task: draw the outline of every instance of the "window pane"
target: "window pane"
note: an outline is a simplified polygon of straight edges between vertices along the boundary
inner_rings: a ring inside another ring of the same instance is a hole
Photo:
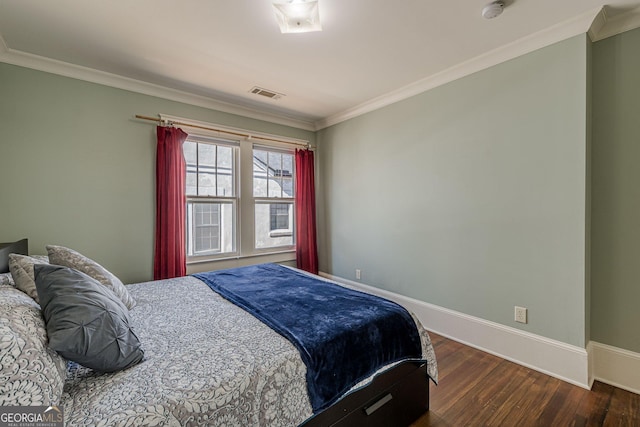
[[[282,189],[282,197],[294,198],[293,183],[293,177],[291,176],[285,176],[287,175],[283,176],[281,181]]]
[[[211,173],[211,168],[209,168],[209,172],[203,172],[203,168],[204,167],[200,166],[198,176],[198,195],[203,196],[216,196],[216,178],[215,173]]]
[[[221,253],[231,253],[236,251],[235,240],[235,212],[233,203],[221,203]]]
[[[216,164],[216,151],[217,145],[213,144],[199,143],[198,146],[198,162],[200,167],[206,167],[215,168]]]
[[[294,198],[293,177],[294,156],[291,154],[261,150],[253,150],[253,191],[254,197],[287,198]]]
[[[253,193],[254,197],[267,197],[267,181],[268,159],[267,152],[260,150],[253,150]]]
[[[272,152],[268,152],[268,158],[269,166],[272,171],[277,171],[282,169],[282,154],[280,153]]]
[[[217,163],[217,195],[229,197],[234,196],[232,175],[233,163],[233,148],[226,146],[218,146]]]
[[[197,148],[197,143],[189,141],[185,141],[183,145],[183,151],[185,159],[186,165],[186,195],[197,195],[197,187],[196,183],[197,171],[197,156],[196,152]]]
[[[292,228],[293,220],[293,203],[256,203],[255,208],[255,248],[267,248],[283,246],[293,246],[293,232]]]
[[[233,202],[209,203],[188,201],[187,206],[187,252],[189,256],[197,256],[202,255],[226,253],[235,251],[234,234],[234,206]]]
[[[282,154],[280,153],[269,152],[268,155],[269,168],[268,173],[270,178],[268,185],[268,197],[282,197]]]
[[[197,182],[196,184],[197,175],[196,173],[191,171],[187,167],[186,182],[186,195],[189,196],[193,195],[197,195]]]
[[[217,160],[219,168],[224,169],[231,170],[233,163],[233,157],[232,153],[233,151],[232,147],[226,146],[218,146],[218,151]]]
[[[188,140],[183,143],[183,151],[185,159],[187,165],[191,165],[195,166],[197,162],[197,157],[196,153],[197,147],[197,143]]]
[[[285,171],[285,175],[289,175],[290,177],[293,171],[294,157],[292,154],[291,154],[284,154],[283,157],[283,171]]]
[[[217,145],[198,143],[198,195],[203,196],[216,196],[216,175],[215,177],[216,169],[215,167],[216,163],[216,151]]]
[[[235,180],[234,176],[235,154],[235,150],[233,147],[208,143],[200,143],[192,141],[185,141],[183,149],[187,166],[186,187],[187,195],[235,197]]]
[[[294,197],[294,178],[293,174],[294,170],[294,155],[290,154],[283,154],[282,161],[282,181],[283,197]]]

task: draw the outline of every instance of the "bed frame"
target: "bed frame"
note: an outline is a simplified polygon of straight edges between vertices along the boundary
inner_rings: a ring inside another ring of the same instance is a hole
[[[306,421],[300,426],[309,427],[331,426],[352,427],[383,427],[391,425],[398,426],[408,426],[429,410],[429,379],[427,375],[425,362],[407,361],[399,364],[392,369],[377,376],[368,386],[348,395],[333,405]]]

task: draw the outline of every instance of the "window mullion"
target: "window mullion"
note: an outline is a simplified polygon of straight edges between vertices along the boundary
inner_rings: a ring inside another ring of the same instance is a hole
[[[265,173],[266,177],[266,193],[267,197],[268,197],[270,193],[269,188],[269,181],[270,183],[269,174],[271,167],[270,169],[269,158],[270,160],[269,152],[267,152],[266,161],[266,169]]]
[[[200,145],[198,142],[196,145],[196,195],[200,195],[199,187],[200,175],[200,166],[199,157]]]
[[[215,190],[214,192],[217,197],[218,195],[218,148],[219,148],[216,144],[214,154],[214,172],[215,170],[214,181]]]
[[[282,199],[284,192],[283,188],[284,180],[284,154],[280,154],[280,172],[279,176],[280,186],[280,196]]]

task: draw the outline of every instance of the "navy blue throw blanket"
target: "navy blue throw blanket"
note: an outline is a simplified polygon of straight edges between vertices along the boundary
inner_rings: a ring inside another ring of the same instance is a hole
[[[314,413],[321,411],[335,402],[353,386],[387,364],[404,359],[421,359],[421,342],[418,330],[410,314],[401,306],[388,300],[342,287],[275,264],[258,265],[204,273],[193,274],[216,292],[247,311],[289,340],[298,349],[307,368],[307,380],[308,392]]]

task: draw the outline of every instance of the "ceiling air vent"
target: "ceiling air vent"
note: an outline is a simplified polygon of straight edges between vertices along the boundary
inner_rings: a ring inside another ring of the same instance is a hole
[[[273,91],[255,86],[250,90],[250,93],[263,96],[272,99],[276,100],[286,95]]]

